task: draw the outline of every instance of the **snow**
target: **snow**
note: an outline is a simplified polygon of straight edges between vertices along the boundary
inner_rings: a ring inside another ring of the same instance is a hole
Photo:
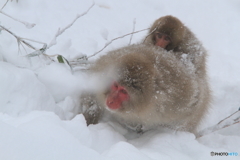
[[[22,160],[43,159],[47,160],[102,159],[129,159],[150,160],[163,159],[167,160],[192,159],[204,160],[209,159],[226,159],[226,156],[211,156],[210,152],[237,152],[239,156],[230,156],[229,159],[240,159],[240,123],[196,139],[193,134],[186,132],[174,131],[167,128],[152,130],[142,134],[133,133],[113,122],[103,122],[96,125],[87,126],[84,117],[79,112],[79,94],[86,89],[95,89],[98,85],[95,80],[89,79],[81,72],[72,73],[64,64],[50,63],[38,57],[26,58],[24,48],[19,53],[17,41],[13,36],[2,30],[0,34],[0,160]],[[240,33],[240,2],[236,0],[223,0],[215,1],[197,0],[193,1],[183,0],[179,1],[175,0],[125,0],[121,1],[113,0],[95,0],[95,5],[87,14],[80,18],[67,30],[57,37],[55,45],[45,52],[50,55],[59,54],[70,60],[85,54],[89,56],[103,48],[112,39],[123,35],[132,32],[134,19],[136,18],[135,31],[147,28],[159,17],[170,14],[177,17],[193,31],[208,51],[208,70],[211,87],[214,97],[211,108],[200,129],[212,126],[240,108],[240,77],[239,73],[240,67],[239,41]],[[10,1],[2,11],[7,14],[28,23],[27,27],[23,24],[15,21],[0,13],[0,24],[7,28],[20,37],[31,39],[49,44],[56,34],[59,28],[63,29],[67,26],[79,15],[85,12],[91,5],[93,1],[85,0],[54,1],[42,0],[19,0],[18,4]],[[130,36],[112,42],[103,52],[91,58],[93,60],[110,50],[128,45]],[[137,43],[141,41],[147,32],[140,32],[133,36],[132,43]],[[40,49],[43,45],[29,42]],[[34,51],[26,48],[28,54]],[[2,7],[6,1],[1,1],[0,6]],[[31,29],[32,24],[37,24]]]

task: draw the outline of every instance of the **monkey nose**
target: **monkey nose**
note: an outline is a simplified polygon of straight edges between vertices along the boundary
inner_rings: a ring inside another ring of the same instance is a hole
[[[160,39],[158,39],[155,45],[158,46],[162,47],[160,48],[165,48],[168,44],[168,42],[167,42],[162,38]]]
[[[113,104],[115,102],[113,100],[109,100],[108,102],[107,100],[107,105]]]

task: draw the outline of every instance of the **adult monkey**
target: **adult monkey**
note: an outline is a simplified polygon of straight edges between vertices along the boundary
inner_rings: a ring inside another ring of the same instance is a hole
[[[150,45],[157,46],[161,47],[168,51],[173,52],[173,53],[177,58],[182,60],[188,66],[193,68],[197,74],[201,77],[206,77],[206,60],[207,52],[205,48],[203,47],[201,43],[196,37],[178,18],[169,15],[160,18],[155,21],[151,27],[148,34],[144,40],[143,43]]]
[[[206,77],[201,78],[177,58],[172,54],[170,54],[165,50],[159,47],[142,44],[128,46],[112,51],[100,57],[89,69],[89,74],[98,75],[99,83],[103,88],[94,92],[82,95],[81,100],[82,112],[86,118],[87,124],[95,124],[105,116],[102,113],[109,115],[115,120],[126,127],[135,131],[140,132],[152,129],[158,126],[166,126],[174,129],[187,131],[195,133],[198,126],[209,107],[210,94]],[[102,84],[104,81],[105,85]]]

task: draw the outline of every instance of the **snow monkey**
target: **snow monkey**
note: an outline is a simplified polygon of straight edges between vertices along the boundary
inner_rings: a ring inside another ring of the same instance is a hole
[[[210,94],[206,77],[199,77],[193,70],[194,68],[188,67],[184,62],[180,60],[173,54],[160,47],[143,44],[137,44],[111,51],[105,55],[100,57],[90,68],[90,73],[99,75],[99,81],[106,82],[103,88],[94,93],[83,95],[81,99],[81,104],[83,107],[83,112],[88,124],[96,123],[101,119],[102,113],[107,114],[124,126],[135,131],[140,132],[154,128],[158,126],[165,126],[179,130],[189,131],[194,133],[196,129],[209,107]]]
[[[158,46],[167,50],[168,51],[173,53],[177,58],[183,60],[181,61],[185,61],[186,65],[193,65],[188,67],[195,68],[195,72],[201,77],[206,77],[206,64],[205,64],[207,53],[206,49],[203,47],[201,43],[196,37],[180,20],[175,17],[169,15],[160,18],[155,21],[151,27],[148,34],[144,40],[143,43],[150,45]],[[190,61],[192,63],[187,63]]]

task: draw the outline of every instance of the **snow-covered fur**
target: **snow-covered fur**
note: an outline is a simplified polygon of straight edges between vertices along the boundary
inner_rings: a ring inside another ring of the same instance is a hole
[[[98,105],[103,108],[115,118],[120,123],[132,129],[139,131],[150,129],[160,125],[162,125],[179,130],[184,130],[194,132],[210,105],[210,93],[205,68],[205,54],[200,55],[201,60],[195,64],[193,64],[191,58],[183,54],[181,59],[171,52],[169,52],[161,48],[143,44],[138,44],[125,47],[108,53],[97,60],[95,64],[91,67],[90,71],[95,74],[100,74],[100,80],[107,82],[105,90],[95,93],[97,98]],[[109,86],[112,81],[117,81],[118,83],[126,88],[130,96],[130,100],[123,103],[122,107],[117,110],[111,110],[106,106],[105,101]],[[87,109],[86,108],[85,113],[88,123],[92,123]],[[196,65],[204,66],[202,68],[198,68],[201,74],[196,74]],[[96,113],[92,114],[96,117]]]
[[[198,76],[202,78],[206,78],[206,64],[205,64],[207,53],[206,49],[203,47],[201,43],[191,31],[188,27],[187,27],[177,18],[170,15],[159,18],[155,21],[149,30],[148,34],[144,40],[143,39],[143,43],[151,46],[155,46],[156,41],[155,38],[155,34],[158,33],[162,33],[166,34],[171,38],[171,42],[167,45],[165,49],[168,51],[172,52],[176,57],[183,60],[184,62],[187,58],[187,61],[191,61],[195,70],[196,74],[198,74]],[[189,65],[189,63],[186,64]]]

